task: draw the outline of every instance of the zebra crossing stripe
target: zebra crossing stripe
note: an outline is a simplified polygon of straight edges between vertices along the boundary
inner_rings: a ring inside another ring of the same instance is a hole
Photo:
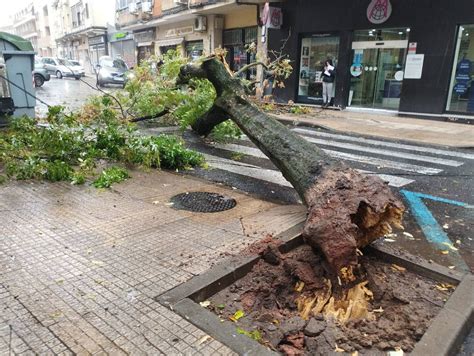
[[[421,161],[428,162],[440,165],[450,166],[457,167],[463,165],[463,162],[452,160],[428,156],[394,151],[392,150],[387,150],[376,148],[371,147],[367,147],[349,143],[344,143],[331,140],[327,140],[304,136],[301,137],[312,143],[320,145],[342,148],[343,149],[348,149],[356,151],[365,152],[387,156],[396,157],[411,160]]]
[[[292,129],[292,130],[301,134],[316,137],[321,137],[337,139],[354,142],[362,143],[372,145],[389,147],[420,152],[435,154],[444,156],[448,156],[469,159],[474,159],[474,154],[453,151],[415,145],[403,144],[383,141],[379,140],[356,137],[339,134],[334,134],[325,132],[315,131],[307,129],[297,128]]]
[[[336,151],[332,150],[322,149],[326,153],[335,158],[357,162],[388,168],[400,170],[415,173],[432,175],[440,173],[443,171],[442,169],[427,167],[406,163],[388,160],[372,157]],[[232,144],[214,144],[214,147],[222,149],[236,152],[259,158],[267,158],[259,149],[242,145]]]
[[[219,169],[233,173],[269,182],[288,187],[293,187],[283,176],[280,171],[262,168],[258,166],[242,163],[212,155],[207,154],[203,154],[209,166],[209,167]],[[371,175],[376,175],[393,187],[402,187],[415,181],[401,177],[376,173],[371,171],[359,170],[361,172]]]
[[[292,187],[291,183],[287,181],[279,171],[267,169],[262,168],[257,166],[246,164],[223,158],[206,154],[204,154],[205,159],[210,167],[215,168],[242,175],[258,179],[277,184],[283,186],[288,187]]]

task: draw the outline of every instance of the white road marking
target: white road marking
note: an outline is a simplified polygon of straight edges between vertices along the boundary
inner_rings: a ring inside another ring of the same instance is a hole
[[[210,167],[220,169],[234,173],[258,179],[288,187],[292,187],[291,183],[286,180],[283,176],[280,171],[265,169],[257,166],[245,164],[243,163],[206,154],[204,154],[205,158],[207,162]]]
[[[369,147],[367,147],[349,143],[344,143],[331,140],[327,140],[304,136],[301,137],[312,143],[328,146],[335,147],[357,151],[388,156],[401,158],[411,160],[421,161],[428,162],[436,164],[457,167],[463,165],[463,162],[440,158],[427,156],[423,155],[406,153],[402,152],[398,152],[393,150],[387,150]]]
[[[377,166],[378,167],[383,167],[421,174],[427,174],[431,175],[440,173],[444,170],[435,168],[427,167],[406,163],[388,160],[372,157],[330,150],[323,149],[323,151],[333,157],[345,160],[353,161]],[[255,157],[262,158],[268,158],[259,149],[251,147],[235,144],[213,144],[214,147],[244,154]]]
[[[253,165],[243,163],[207,154],[203,154],[209,166],[209,167],[223,170],[242,175],[269,182],[288,187],[293,187],[283,176],[280,171],[266,169]],[[390,175],[378,174],[374,172],[358,170],[364,173],[371,175],[376,175],[385,181],[389,183],[390,186],[397,187],[402,187],[415,181],[413,180]]]
[[[347,141],[363,143],[371,145],[390,147],[414,151],[435,154],[439,155],[463,158],[468,159],[474,159],[474,154],[453,151],[420,146],[415,145],[403,144],[396,143],[364,138],[360,137],[356,137],[339,134],[335,134],[299,128],[294,128],[292,130],[301,134],[306,135],[320,137],[324,137],[338,139]]]

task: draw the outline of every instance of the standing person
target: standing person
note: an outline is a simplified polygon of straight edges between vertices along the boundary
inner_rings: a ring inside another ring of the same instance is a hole
[[[331,59],[327,59],[324,66],[322,76],[322,83],[323,91],[322,89],[323,101],[323,108],[327,108],[330,104],[332,96],[333,89],[335,77],[335,68]]]

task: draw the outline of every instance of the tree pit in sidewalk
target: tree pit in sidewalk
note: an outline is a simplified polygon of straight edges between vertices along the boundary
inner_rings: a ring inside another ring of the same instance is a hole
[[[410,352],[423,335],[452,292],[454,287],[413,273],[400,266],[386,263],[369,256],[361,255],[358,276],[350,285],[343,288],[329,271],[321,254],[307,245],[302,245],[287,253],[280,253],[275,242],[266,241],[259,246],[262,257],[248,274],[210,298],[208,307],[225,320],[234,321],[237,332],[247,335],[274,350],[286,355],[325,355],[335,352],[343,352],[363,354],[382,354],[390,350],[400,350]],[[259,248],[254,246],[252,252]]]

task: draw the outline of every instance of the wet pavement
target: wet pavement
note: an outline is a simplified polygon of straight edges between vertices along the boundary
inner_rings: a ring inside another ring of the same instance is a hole
[[[346,159],[352,167],[380,175],[382,179],[389,180],[396,191],[400,192],[408,207],[405,223],[407,234],[399,233],[388,239],[423,258],[460,269],[474,269],[474,241],[472,234],[474,223],[473,205],[474,187],[473,183],[474,161],[474,150],[431,145],[384,138],[374,138],[370,136],[299,126],[292,128],[299,134],[339,158]],[[231,145],[209,145],[192,135],[186,134],[185,138],[190,146],[204,153],[211,166],[210,170],[198,169],[190,173],[214,182],[219,182],[255,195],[266,200],[293,204],[301,202],[294,190],[262,153],[245,140]],[[365,123],[371,127],[370,132],[376,134],[379,126],[386,131],[392,129],[391,135],[411,129],[418,137],[431,141],[438,135],[440,142],[472,128],[468,125],[412,119],[408,124],[406,118],[384,117],[372,120],[373,114],[369,114],[366,121],[359,112],[354,119],[356,123]],[[72,79],[53,79],[37,90],[37,96],[52,105],[64,104],[71,109],[79,107],[88,96],[100,93],[83,82]],[[316,124],[325,121],[328,125],[337,119],[338,125],[350,125],[349,116],[355,113],[329,111],[324,119],[320,114],[313,119]],[[94,88],[95,78],[90,76],[83,79]],[[309,124],[309,119],[299,118],[299,125]],[[40,103],[37,108],[39,112],[46,112],[46,107]],[[429,229],[438,231],[430,236],[425,235]],[[469,135],[462,135],[464,141],[469,142]],[[149,129],[146,133],[153,134],[161,133]],[[118,89],[112,87],[105,90],[111,92]],[[412,204],[421,202],[416,209]],[[412,202],[406,199],[411,194]],[[376,127],[378,119],[382,124]],[[424,221],[419,220],[422,214]],[[426,199],[426,195],[434,198]]]
[[[93,75],[89,75],[76,81],[74,78],[68,78],[58,79],[54,76],[52,76],[50,81],[45,82],[43,86],[35,89],[35,95],[44,102],[50,105],[62,105],[70,110],[74,110],[82,106],[89,96],[98,95],[102,94],[95,87],[96,79]],[[42,117],[47,113],[47,106],[37,101],[36,110],[37,116]],[[113,92],[117,90],[117,87],[111,87],[113,86],[103,89],[108,92]]]
[[[298,127],[295,131],[321,148],[334,157],[343,159],[352,167],[370,174],[378,175],[389,184],[404,203],[407,208],[403,224],[406,231],[396,231],[390,236],[386,238],[384,243],[401,247],[410,253],[460,271],[474,270],[474,237],[472,233],[474,226],[474,187],[473,183],[474,165],[474,150],[408,143],[398,140],[378,139],[374,141],[364,136],[350,134],[334,133],[329,131]],[[197,169],[187,173],[213,181],[223,183],[254,194],[263,199],[285,202],[295,204],[301,201],[295,191],[271,162],[246,138],[226,144],[219,144],[206,142],[192,133],[186,133],[185,136],[191,147],[205,154],[210,169]]]
[[[138,172],[131,172],[133,178],[108,190],[98,190],[89,186],[73,186],[67,183],[10,182],[0,186],[0,230],[2,234],[0,242],[0,355],[15,354],[98,354],[230,355],[232,351],[154,300],[155,297],[205,271],[220,261],[270,232],[276,234],[296,224],[304,212],[299,206],[281,206],[259,200],[231,189],[213,185],[197,179],[164,172]],[[238,205],[234,209],[212,214],[195,213],[174,209],[169,202],[171,196],[191,190],[215,192],[236,199]]]

